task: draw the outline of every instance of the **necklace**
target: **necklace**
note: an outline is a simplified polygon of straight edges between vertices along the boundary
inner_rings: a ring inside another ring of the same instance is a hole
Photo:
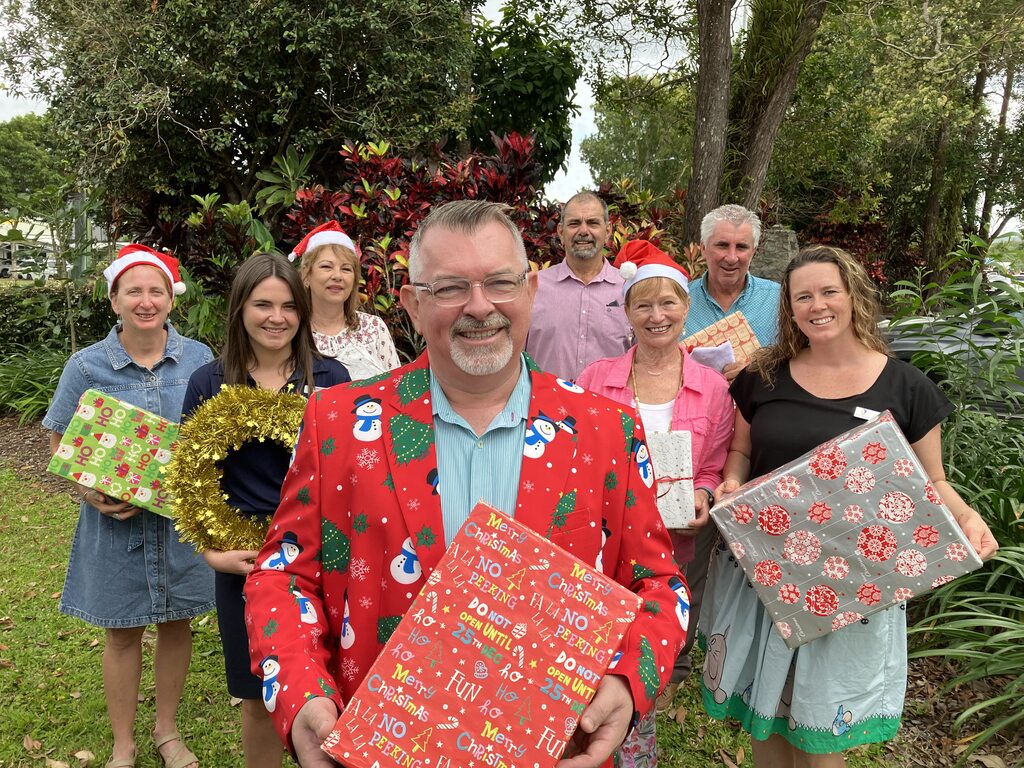
[[[638,406],[642,401],[639,392],[635,374],[636,364],[636,357],[635,354],[633,364],[630,369],[630,376],[635,400]],[[683,367],[681,362],[679,376],[679,384],[677,392],[682,388],[684,381]],[[646,373],[655,376],[665,372],[666,368],[657,373],[653,373],[645,368]]]
[[[663,366],[660,370],[653,370],[646,367],[646,364],[640,363],[645,366],[643,369],[646,374],[653,376],[658,376],[662,375],[667,368]],[[638,355],[634,354],[634,368],[638,361]]]

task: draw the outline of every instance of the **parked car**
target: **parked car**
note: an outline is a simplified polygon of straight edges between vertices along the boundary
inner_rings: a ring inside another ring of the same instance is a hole
[[[881,326],[893,355],[918,367],[938,383],[953,382],[961,391],[963,401],[994,412],[1018,415],[1024,410],[1024,305],[1018,292],[996,289],[966,311],[953,314],[909,317],[882,321]]]

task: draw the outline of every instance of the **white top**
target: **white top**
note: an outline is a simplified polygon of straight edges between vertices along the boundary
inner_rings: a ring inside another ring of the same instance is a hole
[[[659,432],[670,432],[675,400],[661,404],[654,404],[636,403],[646,433]]]
[[[363,312],[357,312],[359,327],[354,330],[346,328],[336,335],[328,335],[313,331],[314,342],[319,352],[326,357],[335,358],[346,367],[353,381],[371,377],[392,370],[401,364],[388,328],[380,318]]]

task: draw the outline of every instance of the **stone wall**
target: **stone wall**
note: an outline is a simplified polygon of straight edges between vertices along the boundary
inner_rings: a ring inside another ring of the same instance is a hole
[[[799,247],[795,232],[780,225],[775,225],[762,230],[758,251],[751,264],[751,272],[757,276],[780,281],[786,265],[797,254]]]

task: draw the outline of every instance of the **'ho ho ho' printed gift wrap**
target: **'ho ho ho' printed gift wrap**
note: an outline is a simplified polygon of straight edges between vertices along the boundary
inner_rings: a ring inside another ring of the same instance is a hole
[[[768,474],[750,481],[714,506],[711,515],[789,648],[795,647],[948,582],[981,566],[981,562],[938,494],[888,410],[873,419]]]
[[[553,768],[640,607],[641,598],[529,529],[482,502],[468,518],[342,714],[322,747],[334,758],[350,768],[462,768],[471,765],[511,768]]]
[[[177,446],[179,425],[155,414],[94,389],[88,389],[83,393],[78,406],[47,468],[49,472],[102,492],[109,497],[125,501],[166,517],[171,517],[171,497],[163,487],[161,470],[170,460]]]

